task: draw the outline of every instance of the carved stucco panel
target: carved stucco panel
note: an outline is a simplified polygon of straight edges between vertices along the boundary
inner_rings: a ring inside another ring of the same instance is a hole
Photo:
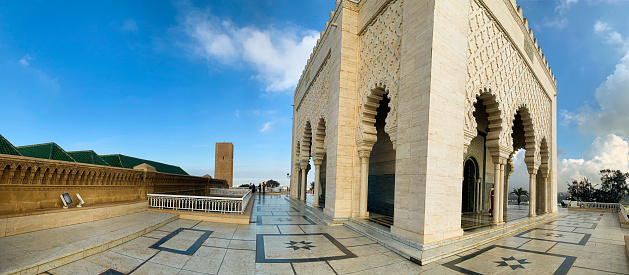
[[[469,17],[467,78],[466,89],[467,93],[465,127],[466,132],[475,134],[477,125],[473,115],[475,103],[482,89],[490,89],[497,97],[502,120],[502,130],[499,136],[499,143],[506,148],[513,148],[512,131],[513,121],[516,111],[521,107],[525,107],[529,110],[533,124],[533,128],[535,135],[535,161],[538,166],[540,162],[539,149],[542,139],[550,140],[552,111],[552,103],[526,62],[507,36],[481,4],[474,0],[470,0],[471,5]]]
[[[385,131],[389,135],[395,146],[396,135],[397,131],[397,99],[399,83],[400,55],[400,51],[402,31],[402,0],[397,0],[390,3],[370,24],[359,37],[359,63],[358,72],[359,110],[360,117],[359,140],[365,140],[365,135],[371,132],[365,129],[366,126],[363,120],[364,109],[371,91],[377,88],[385,90],[388,94],[390,101],[389,105],[390,109],[386,119]]]
[[[330,68],[328,56],[311,82],[309,87],[307,89],[304,97],[300,103],[298,103],[294,120],[296,129],[296,141],[300,142],[301,148],[296,152],[297,160],[307,161],[307,156],[302,152],[311,144],[305,144],[304,137],[307,121],[311,126],[312,142],[316,141],[314,137],[318,123],[322,118],[327,124],[327,110],[329,95],[329,76]],[[310,146],[310,156],[314,156],[316,146]]]

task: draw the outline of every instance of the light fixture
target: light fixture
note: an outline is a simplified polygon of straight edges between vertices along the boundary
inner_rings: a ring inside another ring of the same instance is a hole
[[[82,207],[82,204],[85,204],[83,200],[79,194],[77,193],[76,195],[79,200],[79,205],[78,203],[77,207]]]
[[[72,201],[70,195],[67,193],[65,193],[61,195],[60,196],[64,205],[63,208],[66,209],[67,209],[69,204],[72,204]]]

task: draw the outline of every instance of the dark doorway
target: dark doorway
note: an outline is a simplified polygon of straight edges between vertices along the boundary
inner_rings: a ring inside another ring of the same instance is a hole
[[[475,200],[474,196],[475,186],[477,175],[477,169],[474,160],[471,158],[465,162],[464,169],[464,174],[462,196],[462,213],[474,211],[474,204]]]

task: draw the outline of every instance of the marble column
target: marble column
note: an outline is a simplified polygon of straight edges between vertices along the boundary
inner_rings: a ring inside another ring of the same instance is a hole
[[[302,165],[301,168],[302,177],[301,175],[302,182],[301,183],[300,197],[300,200],[305,202],[306,200],[306,190],[307,178],[307,165]]]
[[[536,171],[532,170],[534,171],[529,171],[529,216],[531,217],[535,217],[536,215]]]
[[[320,160],[316,160],[314,161],[315,169],[315,174],[314,193],[314,199],[313,206],[315,207],[319,207],[319,201],[320,181],[320,172],[321,162]]]
[[[504,217],[505,197],[505,185],[506,183],[501,181],[505,181],[505,169],[506,165],[501,163],[500,168],[500,178],[501,182],[500,185],[501,185],[499,194],[500,200],[500,207],[498,208],[500,212],[499,217],[499,223],[503,223],[504,221]]]
[[[551,213],[552,209],[551,207],[552,201],[552,193],[551,189],[552,189],[548,184],[548,175],[546,175],[542,174],[543,178],[544,189],[546,194],[545,199],[545,213]]]
[[[360,217],[366,218],[370,215],[367,211],[368,189],[369,164],[370,151],[360,151],[359,154],[361,161],[361,171],[360,190],[359,213]]]
[[[499,208],[500,210],[500,189],[501,185],[500,170],[501,164],[499,163],[494,163],[494,193],[492,211],[492,223],[494,224],[498,224],[500,223],[500,219],[499,217],[500,213]]]

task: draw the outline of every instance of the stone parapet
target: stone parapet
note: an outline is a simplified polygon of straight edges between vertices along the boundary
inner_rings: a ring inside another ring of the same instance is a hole
[[[226,180],[164,173],[80,163],[51,160],[0,154],[0,214],[11,214],[47,208],[57,208],[63,205],[59,196],[64,193],[68,193],[72,196],[73,206],[79,201],[75,194],[80,193],[86,204],[93,204],[146,199],[146,193],[193,195],[207,195],[210,188],[222,187],[228,188]]]

